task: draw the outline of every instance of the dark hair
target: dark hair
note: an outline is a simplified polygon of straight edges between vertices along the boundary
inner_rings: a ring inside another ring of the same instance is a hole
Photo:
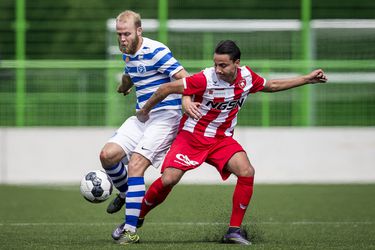
[[[218,54],[228,54],[230,58],[233,62],[240,58],[241,57],[241,53],[239,48],[234,41],[230,40],[223,40],[218,43],[215,49],[215,53]]]

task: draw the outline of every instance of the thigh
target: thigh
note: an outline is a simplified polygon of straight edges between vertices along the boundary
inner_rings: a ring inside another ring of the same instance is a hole
[[[226,138],[219,139],[215,146],[211,149],[206,161],[208,163],[212,165],[217,169],[221,176],[223,180],[226,180],[230,175],[233,172],[229,170],[226,166],[233,156],[240,152],[241,152],[246,155],[243,148],[242,147],[238,142],[231,137],[224,137]],[[229,169],[232,170],[232,168]]]
[[[172,111],[165,111],[161,114],[158,114],[158,116],[150,118],[150,121],[145,124],[145,129],[142,137],[139,141],[137,146],[135,147],[134,152],[142,155],[149,160],[154,167],[158,168],[176,136],[178,128],[180,117],[179,113]]]
[[[250,162],[246,153],[247,152],[242,151],[234,154],[229,160],[225,167],[226,170],[236,175],[237,176],[254,176],[254,169]]]
[[[190,132],[182,131],[177,135],[175,140],[172,144],[165,158],[163,163],[161,172],[164,172],[165,169],[170,167],[182,170],[184,172],[198,167],[204,162],[208,154],[209,146],[207,145],[203,145],[194,139],[194,138]]]
[[[138,121],[138,119],[134,116],[132,116],[127,119],[115,133],[108,141],[108,143],[114,143],[120,146],[129,158],[131,154],[134,150],[138,144],[138,142],[142,139],[144,131],[144,124]]]

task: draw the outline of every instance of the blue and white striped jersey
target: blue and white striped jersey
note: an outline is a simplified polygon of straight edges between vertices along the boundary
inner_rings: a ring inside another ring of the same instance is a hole
[[[171,77],[183,68],[178,61],[174,58],[169,48],[160,42],[143,37],[143,42],[141,48],[133,55],[123,54],[123,58],[124,62],[128,58],[125,69],[125,74],[130,76],[135,87],[137,100],[136,110],[140,109],[158,88],[162,84],[175,80]],[[152,111],[164,109],[181,109],[181,95],[175,94],[171,94],[165,99],[153,108]]]

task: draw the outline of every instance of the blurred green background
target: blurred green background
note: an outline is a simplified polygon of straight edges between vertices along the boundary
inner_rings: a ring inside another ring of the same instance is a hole
[[[163,18],[185,20],[188,28],[190,19],[225,19],[238,21],[233,30],[211,31],[161,30],[145,30],[144,36],[161,40],[168,45],[177,59],[193,74],[203,68],[211,66],[212,50],[217,42],[224,39],[236,40],[242,51],[242,64],[247,64],[266,78],[283,77],[304,73],[314,68],[322,68],[328,73],[330,84],[308,86],[276,94],[257,94],[250,97],[239,115],[239,126],[375,126],[375,2],[368,0],[288,0],[284,1],[270,0],[239,0],[235,2],[219,0],[214,1],[172,0],[121,1],[109,0],[54,1],[50,0],[1,0],[0,5],[0,126],[119,126],[127,117],[135,112],[135,93],[125,98],[115,92],[124,65],[119,54],[115,53],[116,35],[107,25],[108,20],[115,17],[124,9],[131,9],[140,13],[143,19],[158,19],[163,22]],[[245,18],[262,23],[270,21],[274,24],[292,21],[285,29],[254,29],[237,31],[237,25],[247,29]]]

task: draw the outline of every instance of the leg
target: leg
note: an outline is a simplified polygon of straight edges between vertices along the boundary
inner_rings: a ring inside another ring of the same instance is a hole
[[[170,168],[166,168],[161,177],[154,181],[148,189],[144,199],[142,203],[141,209],[140,218],[141,223],[143,223],[143,219],[148,213],[150,211],[158,205],[162,203],[166,198],[172,189],[174,185],[176,185],[182,177],[185,172],[181,170],[172,167]]]
[[[100,158],[103,167],[112,180],[115,186],[120,192],[109,204],[107,208],[107,213],[114,213],[120,211],[125,203],[125,199],[128,188],[128,159],[130,155],[137,146],[137,143],[142,140],[144,129],[142,125],[140,125],[136,117],[130,117],[125,121],[112,137],[111,137],[103,148],[100,154]]]
[[[150,161],[140,154],[138,153],[133,153],[128,166],[128,191],[126,194],[125,203],[126,201],[125,218],[124,223],[120,224],[112,233],[112,238],[120,244],[128,244],[135,243],[139,242],[139,237],[136,232],[137,224],[139,217],[141,205],[145,194],[144,172],[148,167],[151,164]]]
[[[136,190],[133,194],[131,185],[132,177],[129,177],[129,189],[126,200],[126,219],[124,223],[120,225],[113,231],[112,236],[113,239],[118,240],[118,243],[123,244],[135,243],[139,241],[139,237],[136,233],[136,228],[142,226],[146,214],[155,207],[164,201],[174,185],[176,185],[184,174],[184,171],[172,168],[167,168],[164,172],[162,176],[152,183],[143,199],[139,194],[143,192],[144,195],[144,183],[142,192],[139,184],[135,190]],[[129,168],[131,168],[132,164],[129,164]],[[134,182],[139,182],[136,178]],[[142,200],[142,204],[138,203]],[[130,197],[128,198],[129,193]]]
[[[233,196],[233,205],[231,218],[230,223],[230,227],[240,227],[247,207],[253,194],[254,170],[245,152],[238,152],[228,161],[227,166],[227,170],[235,174],[238,178],[237,182]]]
[[[241,151],[243,152],[238,152],[231,157],[226,166],[226,170],[234,174],[238,177],[237,183],[234,191],[232,203],[233,203],[232,210],[228,232],[224,238],[228,240],[228,242],[243,244],[249,244],[251,243],[241,236],[240,226],[241,226],[246,210],[251,199],[253,193],[254,169],[251,164],[245,152]]]
[[[124,151],[117,143],[110,142],[105,145],[101,151],[100,155],[100,159],[103,167],[106,172],[111,179],[114,185],[120,192],[120,193],[108,207],[106,212],[112,213],[116,212],[120,210],[124,203],[124,199],[128,188],[127,181],[128,174],[127,171],[127,161],[124,160],[126,155]]]
[[[100,153],[100,160],[102,165],[104,169],[108,169],[115,165],[116,164],[126,155],[124,151],[118,144],[111,142],[109,142],[104,146]]]
[[[128,183],[128,191],[126,195],[126,203],[125,220],[125,224],[124,229],[135,233],[140,212],[142,201],[144,197],[145,193],[144,173],[150,164],[150,161],[140,154],[134,153],[131,158],[129,162]]]

